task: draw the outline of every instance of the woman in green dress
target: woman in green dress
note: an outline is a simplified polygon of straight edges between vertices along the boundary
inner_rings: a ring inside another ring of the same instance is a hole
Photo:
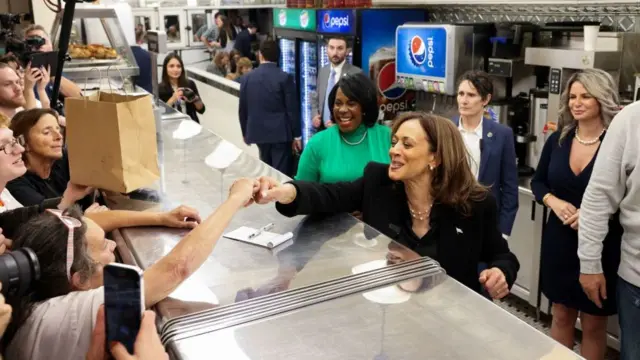
[[[309,141],[301,155],[295,180],[329,183],[333,183],[341,181],[352,181],[362,176],[366,165],[372,161],[383,163],[390,163],[388,151],[391,139],[391,132],[388,127],[377,123],[379,110],[377,102],[376,89],[372,81],[362,73],[343,76],[330,93],[328,99],[333,121],[336,125],[314,135]]]

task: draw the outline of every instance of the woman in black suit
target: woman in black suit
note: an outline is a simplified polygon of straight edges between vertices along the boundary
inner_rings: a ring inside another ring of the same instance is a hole
[[[197,113],[203,114],[205,111],[205,106],[199,96],[199,92],[195,83],[191,80],[187,80],[182,59],[176,53],[171,53],[165,57],[162,73],[162,81],[159,85],[158,94],[160,99],[168,105],[180,111],[184,111],[183,107],[186,107],[186,114],[199,124],[199,120]]]
[[[517,258],[510,251],[498,228],[496,203],[488,189],[479,184],[470,170],[464,144],[458,128],[448,119],[420,112],[402,114],[394,123],[390,151],[391,165],[369,162],[364,171],[364,176],[354,181],[329,184],[295,181],[282,185],[270,177],[260,177],[261,187],[254,200],[262,204],[277,200],[276,209],[286,217],[302,214],[348,212],[361,211],[363,221],[421,255],[436,259],[450,276],[479,293],[484,287],[494,300],[506,296],[515,281],[519,265]],[[490,266],[478,276],[477,265],[482,261]]]

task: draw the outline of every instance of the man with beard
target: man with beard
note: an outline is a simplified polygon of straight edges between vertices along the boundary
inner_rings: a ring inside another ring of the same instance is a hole
[[[5,63],[0,63],[0,113],[10,119],[14,116],[17,110],[23,108],[26,104],[20,78],[14,69],[9,65]]]
[[[331,119],[331,109],[328,109],[328,95],[341,77],[350,74],[354,74],[363,71],[345,60],[350,50],[346,38],[336,36],[328,38],[327,47],[327,53],[330,64],[320,69],[317,80],[317,97],[313,105],[315,108],[311,111],[316,114],[313,119],[313,126],[320,130],[334,125]]]

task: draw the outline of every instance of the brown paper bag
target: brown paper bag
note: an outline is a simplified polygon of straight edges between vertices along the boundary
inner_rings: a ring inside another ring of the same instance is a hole
[[[67,98],[65,102],[66,118],[66,133],[71,180],[74,183],[122,193],[127,193],[151,184],[159,178],[155,120],[152,105],[152,99],[150,95],[131,96],[99,92],[91,96],[80,98]]]

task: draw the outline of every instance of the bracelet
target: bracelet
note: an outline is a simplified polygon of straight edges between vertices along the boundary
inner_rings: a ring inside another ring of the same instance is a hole
[[[543,196],[542,201],[543,204],[548,207],[547,202],[547,201],[552,195],[551,193],[547,193],[547,194]]]

